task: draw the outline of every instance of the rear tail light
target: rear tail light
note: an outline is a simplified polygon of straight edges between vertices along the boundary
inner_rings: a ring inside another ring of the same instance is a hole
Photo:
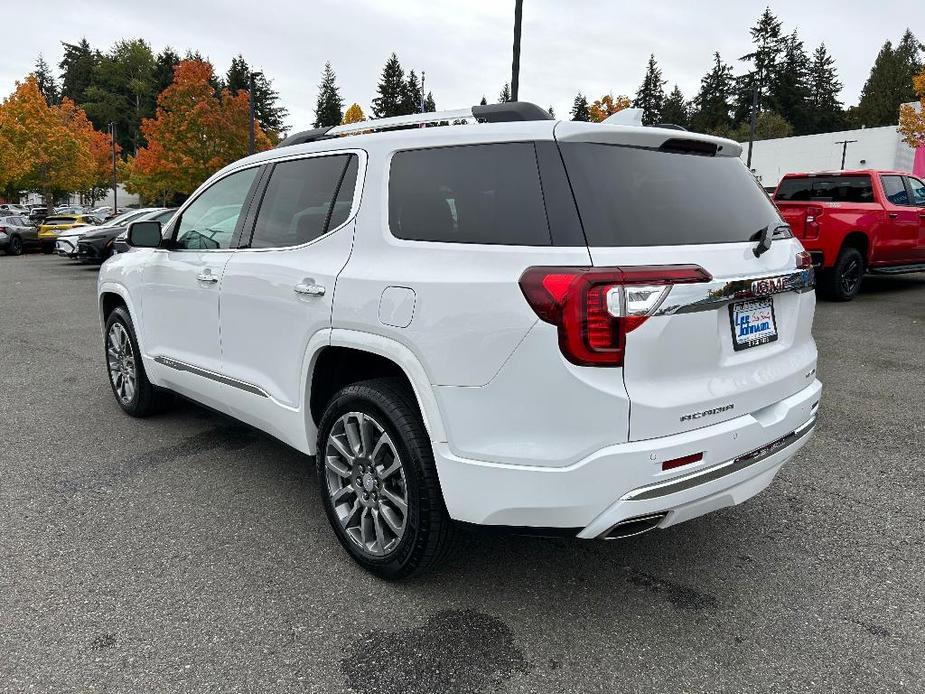
[[[528,302],[541,320],[557,326],[561,353],[573,364],[588,366],[622,366],[625,353],[626,334],[637,328],[656,311],[668,294],[673,284],[705,282],[713,279],[708,272],[696,265],[674,265],[601,268],[563,267],[530,267],[520,277],[519,284]]]
[[[811,239],[816,239],[819,237],[820,229],[817,219],[823,214],[823,208],[814,206],[811,206],[806,209],[805,224],[804,238]]]
[[[697,462],[703,461],[703,452],[664,461],[661,466],[662,470],[665,471],[673,469]]]
[[[812,268],[813,264],[812,257],[810,253],[806,251],[801,251],[796,254],[796,267],[799,269],[805,269]]]

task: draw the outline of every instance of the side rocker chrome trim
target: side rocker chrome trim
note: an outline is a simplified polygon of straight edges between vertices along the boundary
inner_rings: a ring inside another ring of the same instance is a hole
[[[730,460],[685,476],[638,488],[629,492],[621,497],[620,501],[637,501],[653,499],[688,489],[745,469],[787,448],[812,431],[817,420],[814,414],[807,422],[788,434],[761,447]]]
[[[261,397],[270,398],[267,392],[255,385],[236,379],[184,362],[167,357],[161,356],[155,356],[153,360],[162,365],[175,370],[188,372],[250,393]]]

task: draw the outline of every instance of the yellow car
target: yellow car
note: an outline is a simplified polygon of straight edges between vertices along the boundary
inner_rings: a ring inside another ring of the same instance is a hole
[[[39,227],[38,236],[38,240],[43,251],[49,253],[54,250],[55,242],[60,232],[79,226],[96,225],[100,222],[97,218],[90,215],[80,214],[64,214],[62,215],[54,215],[47,217]]]

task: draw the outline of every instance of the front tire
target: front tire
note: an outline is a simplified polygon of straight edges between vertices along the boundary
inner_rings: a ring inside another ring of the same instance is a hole
[[[17,236],[11,236],[8,242],[8,245],[5,252],[9,255],[16,256],[21,255],[23,251],[23,246],[21,238]]]
[[[858,294],[865,270],[864,258],[856,248],[847,247],[842,249],[833,267],[820,273],[819,284],[820,293],[827,299],[843,302],[850,301]]]
[[[356,562],[379,577],[391,580],[401,579],[429,568],[444,558],[452,543],[454,527],[445,507],[434,464],[432,448],[412,394],[400,379],[375,379],[346,386],[335,395],[325,409],[319,428],[316,455],[319,489],[325,511],[339,541]]]
[[[173,399],[170,393],[154,387],[147,378],[131,319],[126,309],[120,306],[114,309],[107,318],[105,328],[105,353],[107,370],[112,391],[120,407],[128,414],[134,417],[145,417],[163,410]]]

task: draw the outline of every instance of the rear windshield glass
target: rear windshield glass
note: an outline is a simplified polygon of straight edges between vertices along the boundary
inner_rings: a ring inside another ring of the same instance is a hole
[[[767,225],[782,223],[776,209],[756,180],[738,158],[708,156],[593,143],[563,143],[561,148],[589,244],[593,246],[647,246],[742,242],[748,241]]]
[[[50,225],[53,224],[68,224],[73,223],[77,220],[73,217],[57,216],[52,216],[45,219],[45,223]]]
[[[775,196],[775,200],[784,201],[859,202],[874,202],[874,196],[870,177],[865,175],[855,176],[819,176],[787,178],[781,181]]]
[[[545,246],[551,243],[533,143],[503,143],[499,144],[460,146],[398,152],[392,158],[389,182],[389,224],[393,235],[399,239],[464,243]]]

